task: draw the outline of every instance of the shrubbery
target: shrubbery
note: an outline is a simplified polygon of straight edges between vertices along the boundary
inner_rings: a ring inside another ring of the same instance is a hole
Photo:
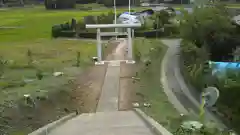
[[[216,104],[220,111],[224,114],[224,118],[227,118],[231,125],[239,132],[240,112],[239,104],[240,76],[239,72],[227,72],[227,76],[220,78],[211,75],[211,69],[205,67],[207,61],[233,61],[233,53],[236,48],[240,46],[239,41],[240,37],[238,32],[238,28],[232,23],[229,15],[224,11],[226,11],[224,7],[218,4],[211,7],[199,8],[194,9],[193,14],[185,14],[182,21],[181,20],[180,33],[181,37],[183,40],[181,44],[181,54],[182,64],[181,66],[183,74],[186,80],[189,80],[189,83],[195,87],[199,92],[206,86],[213,86],[217,87],[220,91],[220,96],[219,100]]]
[[[52,37],[56,38],[59,37],[74,37],[76,34],[74,26],[69,24],[70,23],[66,23],[64,24],[56,25],[52,26]]]
[[[76,2],[76,0],[45,0],[44,2],[46,10],[47,9],[64,9],[75,8]]]
[[[76,35],[80,37],[87,38],[96,38],[96,29],[86,29],[85,26],[87,24],[112,24],[114,19],[114,12],[110,12],[106,14],[102,14],[98,16],[91,16],[93,15],[86,16],[82,19],[77,22],[72,20],[72,24],[68,23],[58,25],[54,25],[52,28],[52,37],[68,37],[75,36],[74,31],[76,31]],[[154,38],[159,37],[177,35],[178,33],[178,26],[175,25],[168,21],[171,17],[172,16],[165,11],[160,11],[162,12],[157,13],[145,21],[141,28],[139,28],[135,29],[135,36],[138,37]],[[105,29],[101,29],[102,32],[113,32],[115,28],[107,28]],[[160,20],[156,21],[156,19],[157,18]],[[155,24],[158,23],[160,24]]]

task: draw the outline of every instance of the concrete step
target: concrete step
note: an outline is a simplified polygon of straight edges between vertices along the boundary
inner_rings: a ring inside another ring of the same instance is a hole
[[[151,131],[145,124],[142,120],[135,112],[131,111],[117,111],[115,112],[100,112],[88,114],[82,114],[58,127],[48,134],[50,135],[102,135],[152,135]]]

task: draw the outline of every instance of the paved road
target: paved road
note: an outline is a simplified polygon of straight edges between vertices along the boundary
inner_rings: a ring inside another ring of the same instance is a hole
[[[169,47],[164,58],[162,67],[164,71],[161,72],[163,72],[162,76],[168,81],[163,81],[163,84],[166,89],[166,87],[169,89],[165,90],[165,91],[169,97],[170,94],[171,98],[169,98],[169,99],[178,111],[182,113],[186,113],[186,109],[189,113],[189,111],[193,111],[195,114],[199,114],[199,108],[200,104],[199,102],[200,98],[199,93],[198,93],[192,89],[189,88],[186,84],[183,77],[180,72],[179,63],[179,51],[180,41],[182,40],[176,39],[170,39],[168,40],[162,40],[163,43]],[[214,121],[218,124],[220,128],[226,128],[226,126],[214,115],[209,111],[207,109],[206,114],[206,119]],[[181,106],[183,107],[178,107]]]

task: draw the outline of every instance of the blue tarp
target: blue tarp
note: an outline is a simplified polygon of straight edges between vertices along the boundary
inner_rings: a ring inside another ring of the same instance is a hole
[[[240,62],[210,62],[210,64],[214,65],[214,68],[217,69],[221,70],[226,69],[240,69]]]
[[[212,73],[213,75],[217,75],[217,76],[221,77],[225,76],[226,71],[230,69],[231,70],[236,70],[234,71],[239,70],[240,70],[240,62],[209,62],[209,64],[213,69],[212,68]]]

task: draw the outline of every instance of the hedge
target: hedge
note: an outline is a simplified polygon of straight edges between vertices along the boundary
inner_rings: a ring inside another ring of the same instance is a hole
[[[53,38],[62,37],[75,37],[76,33],[75,31],[69,30],[63,25],[54,25],[52,28],[52,36]],[[61,29],[64,27],[66,28],[63,28],[67,30],[65,30]]]
[[[76,36],[76,32],[74,31],[60,31],[58,37],[75,37]]]
[[[58,37],[58,34],[61,30],[62,29],[61,25],[56,25],[52,26],[52,37]]]
[[[135,31],[134,36],[137,37],[142,37],[151,38],[155,38],[157,35],[155,34],[158,34],[158,37],[160,37],[164,35],[162,31],[160,30],[153,30],[151,31]],[[91,38],[96,39],[96,32],[79,32],[78,35],[79,37],[86,38]],[[106,36],[104,37],[101,38],[107,39],[112,37],[114,36]],[[127,38],[127,36],[125,35],[121,36],[117,36],[120,38]]]
[[[48,9],[66,9],[75,8],[76,2],[75,0],[44,0],[45,8]]]
[[[78,36],[82,38],[87,38],[96,39],[97,34],[94,32],[82,32],[78,33]],[[109,39],[113,37],[114,36],[105,36],[101,37],[101,39]],[[128,37],[124,35],[122,36],[117,36],[120,38],[126,38]]]
[[[170,36],[179,34],[179,30],[178,26],[171,24],[165,24],[164,27],[164,36]]]
[[[135,31],[134,36],[137,37],[142,37],[151,38],[162,37],[166,35],[165,33],[159,30],[154,30],[150,31]],[[69,35],[74,35],[77,33],[71,30],[62,30],[62,27],[57,25],[58,26],[53,26],[52,31],[52,37],[64,37],[65,34],[67,38],[68,37],[73,37],[75,36],[71,36]],[[78,32],[78,34],[77,35],[82,38],[87,38],[96,39],[97,34],[95,33],[97,32]],[[104,39],[108,39],[114,36],[105,36],[100,38]],[[125,35],[122,35],[117,37],[121,38],[127,38],[127,36]]]
[[[144,37],[148,38],[152,38],[161,37],[163,35],[163,31],[161,30],[152,30],[150,31],[144,31]]]
[[[82,32],[78,33],[78,36],[82,38],[89,38],[96,39],[97,34],[94,32]]]

